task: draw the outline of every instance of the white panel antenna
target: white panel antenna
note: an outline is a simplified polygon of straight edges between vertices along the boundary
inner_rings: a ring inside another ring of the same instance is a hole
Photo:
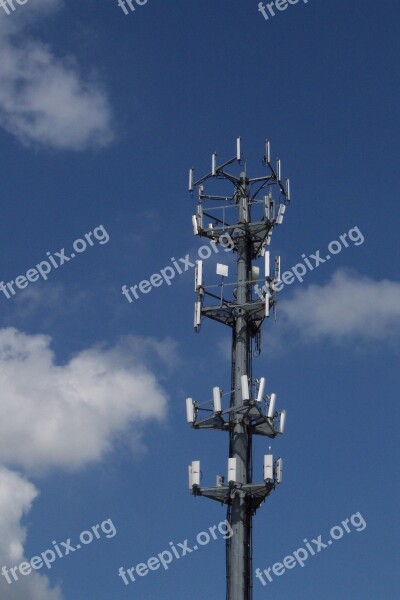
[[[248,376],[246,375],[242,375],[241,378],[241,382],[242,398],[243,402],[249,400],[250,401]]]
[[[267,139],[265,142],[265,162],[266,164],[270,164],[270,143]]]
[[[290,180],[288,177],[286,180],[286,187],[285,191],[286,195],[286,198],[289,202],[291,199]]]
[[[270,293],[268,289],[267,290],[265,294],[265,317],[269,317],[270,311]]]
[[[279,159],[278,158],[277,163],[276,172],[277,180],[280,181],[281,181],[281,160]]]
[[[237,146],[236,159],[239,163],[241,159],[241,137],[238,137],[237,140]]]
[[[278,484],[282,482],[283,463],[283,459],[282,458],[278,458],[275,464],[276,470],[276,480]]]
[[[193,214],[192,219],[193,231],[195,236],[197,236],[199,234],[198,223],[197,216]]]
[[[217,155],[218,154],[214,153],[212,155],[212,175],[216,175],[217,163]]]
[[[188,468],[188,475],[189,485],[189,489],[192,490],[193,486],[192,480],[193,482],[192,473],[192,465],[189,465]]]
[[[236,482],[237,478],[237,459],[235,458],[229,458],[228,461],[228,481],[229,483],[234,482]]]
[[[280,418],[279,433],[282,434],[283,434],[285,430],[286,420],[286,410],[282,410],[284,411],[281,411]]]
[[[203,262],[202,260],[198,260],[196,261],[195,274],[195,291],[198,292],[203,285]]]
[[[265,251],[264,259],[265,263],[265,279],[267,280],[270,276],[270,253],[269,251]]]
[[[278,396],[274,393],[272,393],[270,397],[269,406],[268,410],[267,417],[271,419],[274,417],[276,403],[277,397]]]
[[[281,257],[279,256],[278,255],[275,259],[275,282],[278,283],[282,280],[280,278],[281,276]]]
[[[222,263],[217,263],[216,268],[216,274],[225,277],[227,277],[229,273],[229,269],[228,265],[220,264]]]
[[[189,171],[189,192],[192,192],[193,190],[193,177],[194,171],[192,167]]]
[[[200,484],[200,461],[192,461],[191,470],[191,475],[192,487],[196,485],[199,486]]]
[[[276,224],[278,225],[282,224],[284,215],[286,210],[286,205],[282,203],[279,208],[278,215],[277,214]]]
[[[195,303],[194,318],[194,325],[195,329],[199,329],[201,322],[201,303],[200,301],[196,301]]]
[[[201,204],[198,204],[197,211],[197,220],[198,228],[201,229],[203,228],[203,208]]]
[[[191,398],[187,398],[186,401],[186,408],[187,422],[193,424],[195,420],[195,415],[193,399]]]
[[[264,377],[262,377],[261,379],[260,377],[258,392],[256,400],[257,402],[261,402],[263,398],[264,394],[265,387],[266,381]]]
[[[264,455],[264,481],[273,481],[274,477],[273,460],[273,455],[271,454],[266,454],[268,455]]]
[[[216,413],[222,412],[221,397],[221,391],[219,387],[214,387],[213,390],[213,412]]]

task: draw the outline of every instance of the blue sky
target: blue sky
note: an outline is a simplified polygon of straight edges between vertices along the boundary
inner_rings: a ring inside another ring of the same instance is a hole
[[[190,220],[196,204],[187,192],[187,170],[193,166],[199,176],[208,170],[212,151],[230,159],[240,134],[250,176],[261,176],[264,138],[271,139],[273,157],[282,158],[284,175],[291,178],[293,199],[283,226],[274,233],[271,250],[281,256],[284,271],[319,249],[324,257],[329,243],[356,226],[363,238],[280,292],[277,323],[270,318],[263,328],[263,353],[253,366],[288,413],[286,434],[272,443],[274,455],[284,457],[284,481],[254,518],[254,567],[268,568],[319,534],[328,539],[330,528],[360,511],[368,527],[355,531],[264,587],[255,579],[254,599],[354,598],[395,600],[398,509],[398,374],[400,323],[399,207],[396,173],[399,154],[397,2],[301,2],[265,21],[254,0],[150,1],[126,16],[116,1],[29,0],[8,15],[0,6],[0,104],[1,198],[0,281],[11,282],[62,249],[70,256],[73,242],[91,232],[93,245],[49,273],[48,279],[29,283],[9,298],[0,290],[0,377],[2,417],[0,428],[0,566],[12,567],[70,538],[75,544],[81,532],[110,518],[118,533],[102,538],[11,585],[1,576],[0,592],[3,600],[104,600],[220,597],[225,593],[225,554],[222,536],[195,552],[124,587],[117,569],[132,567],[186,539],[192,544],[198,533],[225,520],[225,508],[188,494],[187,464],[200,458],[206,484],[226,470],[227,440],[224,434],[192,431],[186,426],[184,397],[208,400],[213,386],[229,387],[229,331],[214,323],[204,323],[200,335],[193,333],[193,269],[130,303],[121,294],[122,285],[134,286],[186,254],[194,258],[201,243],[193,234]],[[254,480],[262,480],[262,459],[269,441],[255,440]]]

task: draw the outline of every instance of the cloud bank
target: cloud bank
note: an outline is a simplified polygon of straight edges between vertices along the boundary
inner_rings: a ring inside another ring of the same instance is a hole
[[[335,341],[342,341],[346,339],[355,339],[371,341],[393,340],[400,337],[400,282],[385,280],[378,281],[353,272],[340,270],[336,272],[328,283],[324,285],[312,285],[297,289],[291,298],[279,304],[279,312],[283,314],[286,326],[295,331],[303,338],[316,340],[329,338]]]
[[[128,336],[112,347],[97,346],[81,351],[64,364],[57,364],[49,336],[25,334],[14,328],[0,329],[0,380],[2,417],[0,421],[0,461],[4,466],[0,468],[0,568],[4,565],[12,567],[24,560],[25,527],[21,525],[21,518],[28,513],[38,493],[37,489],[19,471],[29,474],[45,473],[51,468],[76,470],[101,459],[112,450],[114,442],[134,437],[139,438],[147,421],[160,421],[165,415],[167,396],[152,369],[158,369],[161,363],[165,369],[173,368],[176,360],[175,343],[169,339],[160,341],[150,338]],[[35,573],[10,585],[0,576],[0,596],[2,600],[62,600],[62,591],[57,587],[52,589],[46,576]]]

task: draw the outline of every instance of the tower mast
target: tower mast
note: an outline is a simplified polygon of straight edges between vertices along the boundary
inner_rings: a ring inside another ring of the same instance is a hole
[[[286,207],[290,200],[290,183],[287,178],[284,186],[281,180],[281,162],[278,158],[275,169],[270,162],[270,143],[266,141],[263,164],[269,172],[261,177],[249,179],[245,167],[237,177],[227,172],[225,168],[234,163],[242,164],[241,138],[237,138],[236,157],[218,166],[216,152],[212,156],[211,172],[194,183],[193,168],[189,173],[189,192],[198,189],[197,213],[192,217],[194,234],[208,238],[214,243],[225,245],[228,240],[237,257],[235,277],[231,283],[225,282],[229,272],[228,265],[217,264],[217,272],[222,278],[221,284],[206,286],[202,260],[197,261],[195,277],[196,300],[195,304],[194,325],[196,332],[200,329],[202,318],[210,318],[232,328],[231,377],[231,388],[227,394],[230,406],[223,407],[220,387],[213,387],[212,417],[209,409],[203,409],[191,398],[186,399],[187,421],[194,429],[214,429],[229,432],[228,478],[226,482],[219,474],[215,487],[200,487],[200,461],[193,461],[189,468],[189,488],[193,494],[207,497],[227,505],[229,522],[234,533],[227,541],[227,600],[252,600],[252,520],[256,511],[282,478],[282,458],[274,461],[271,453],[264,455],[264,483],[258,484],[252,483],[252,437],[258,435],[274,438],[284,432],[286,411],[275,411],[276,394],[264,396],[265,378],[253,379],[252,367],[253,351],[259,354],[261,350],[261,327],[264,320],[276,308],[276,288],[280,280],[280,257],[275,258],[275,269],[271,275],[269,246],[274,227],[282,223]],[[205,194],[204,183],[210,180],[219,180],[233,188],[233,193],[226,195]],[[278,191],[280,202],[277,212],[272,190]],[[264,273],[260,276],[261,268],[254,263],[262,259]],[[220,294],[214,294],[215,288],[221,288]],[[225,298],[225,289],[232,292]]]

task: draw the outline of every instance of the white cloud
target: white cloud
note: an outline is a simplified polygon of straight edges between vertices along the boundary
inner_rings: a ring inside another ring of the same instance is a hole
[[[33,501],[38,493],[33,484],[25,480],[22,476],[0,466],[0,567],[14,567],[24,560],[23,547],[27,536],[26,528],[21,525],[21,518],[29,512]],[[18,582],[8,583],[4,576],[0,576],[0,595],[3,600],[61,600],[62,596],[58,588],[51,589],[47,577],[32,573],[28,578],[22,577]]]
[[[0,462],[35,473],[51,468],[77,469],[93,461],[101,459],[117,439],[125,437],[139,439],[145,421],[160,419],[164,416],[167,398],[148,364],[159,371],[158,364],[163,364],[163,370],[173,368],[177,363],[175,343],[170,339],[159,341],[153,338],[127,336],[111,348],[98,346],[81,351],[65,364],[56,364],[49,337],[42,335],[28,335],[13,328],[0,329],[0,381],[2,418],[0,422]],[[24,560],[24,548],[27,532],[20,520],[30,511],[32,503],[38,494],[37,488],[20,474],[0,466],[0,566],[14,567]],[[63,600],[60,587],[52,587],[44,574],[33,573],[9,584],[4,576],[0,576],[0,596],[2,600]]]
[[[0,461],[6,465],[40,473],[52,467],[77,469],[93,461],[98,461],[112,449],[113,441],[131,431],[133,436],[140,437],[145,422],[160,419],[164,414],[168,397],[147,365],[149,354],[153,361],[163,361],[170,367],[174,354],[174,345],[169,339],[161,343],[151,339],[129,337],[113,348],[94,347],[82,351],[64,365],[57,365],[50,347],[50,338],[42,335],[27,335],[12,328],[0,329],[0,379],[2,418],[0,422]]]
[[[107,96],[99,84],[82,76],[75,60],[71,57],[62,59],[55,56],[50,47],[36,40],[27,38],[26,32],[32,22],[54,9],[49,0],[36,0],[18,8],[12,15],[1,14],[0,23],[1,40],[0,45],[0,125],[25,145],[33,144],[55,149],[74,150],[104,147],[112,141],[112,113]],[[62,3],[55,3],[57,8]]]
[[[300,288],[293,294],[292,298],[279,304],[279,311],[284,317],[287,326],[296,330],[303,336],[309,338],[315,338],[327,337],[337,341],[347,338],[375,341],[397,338],[400,334],[400,282],[385,280],[378,281],[356,273],[341,270],[336,272],[328,283],[322,286],[314,285]]]
[[[0,560],[3,561],[21,562],[23,555],[23,547],[26,536],[26,530],[20,524],[21,517],[28,512],[34,499],[38,495],[34,485],[24,479],[16,473],[10,471],[4,467],[0,467]]]

